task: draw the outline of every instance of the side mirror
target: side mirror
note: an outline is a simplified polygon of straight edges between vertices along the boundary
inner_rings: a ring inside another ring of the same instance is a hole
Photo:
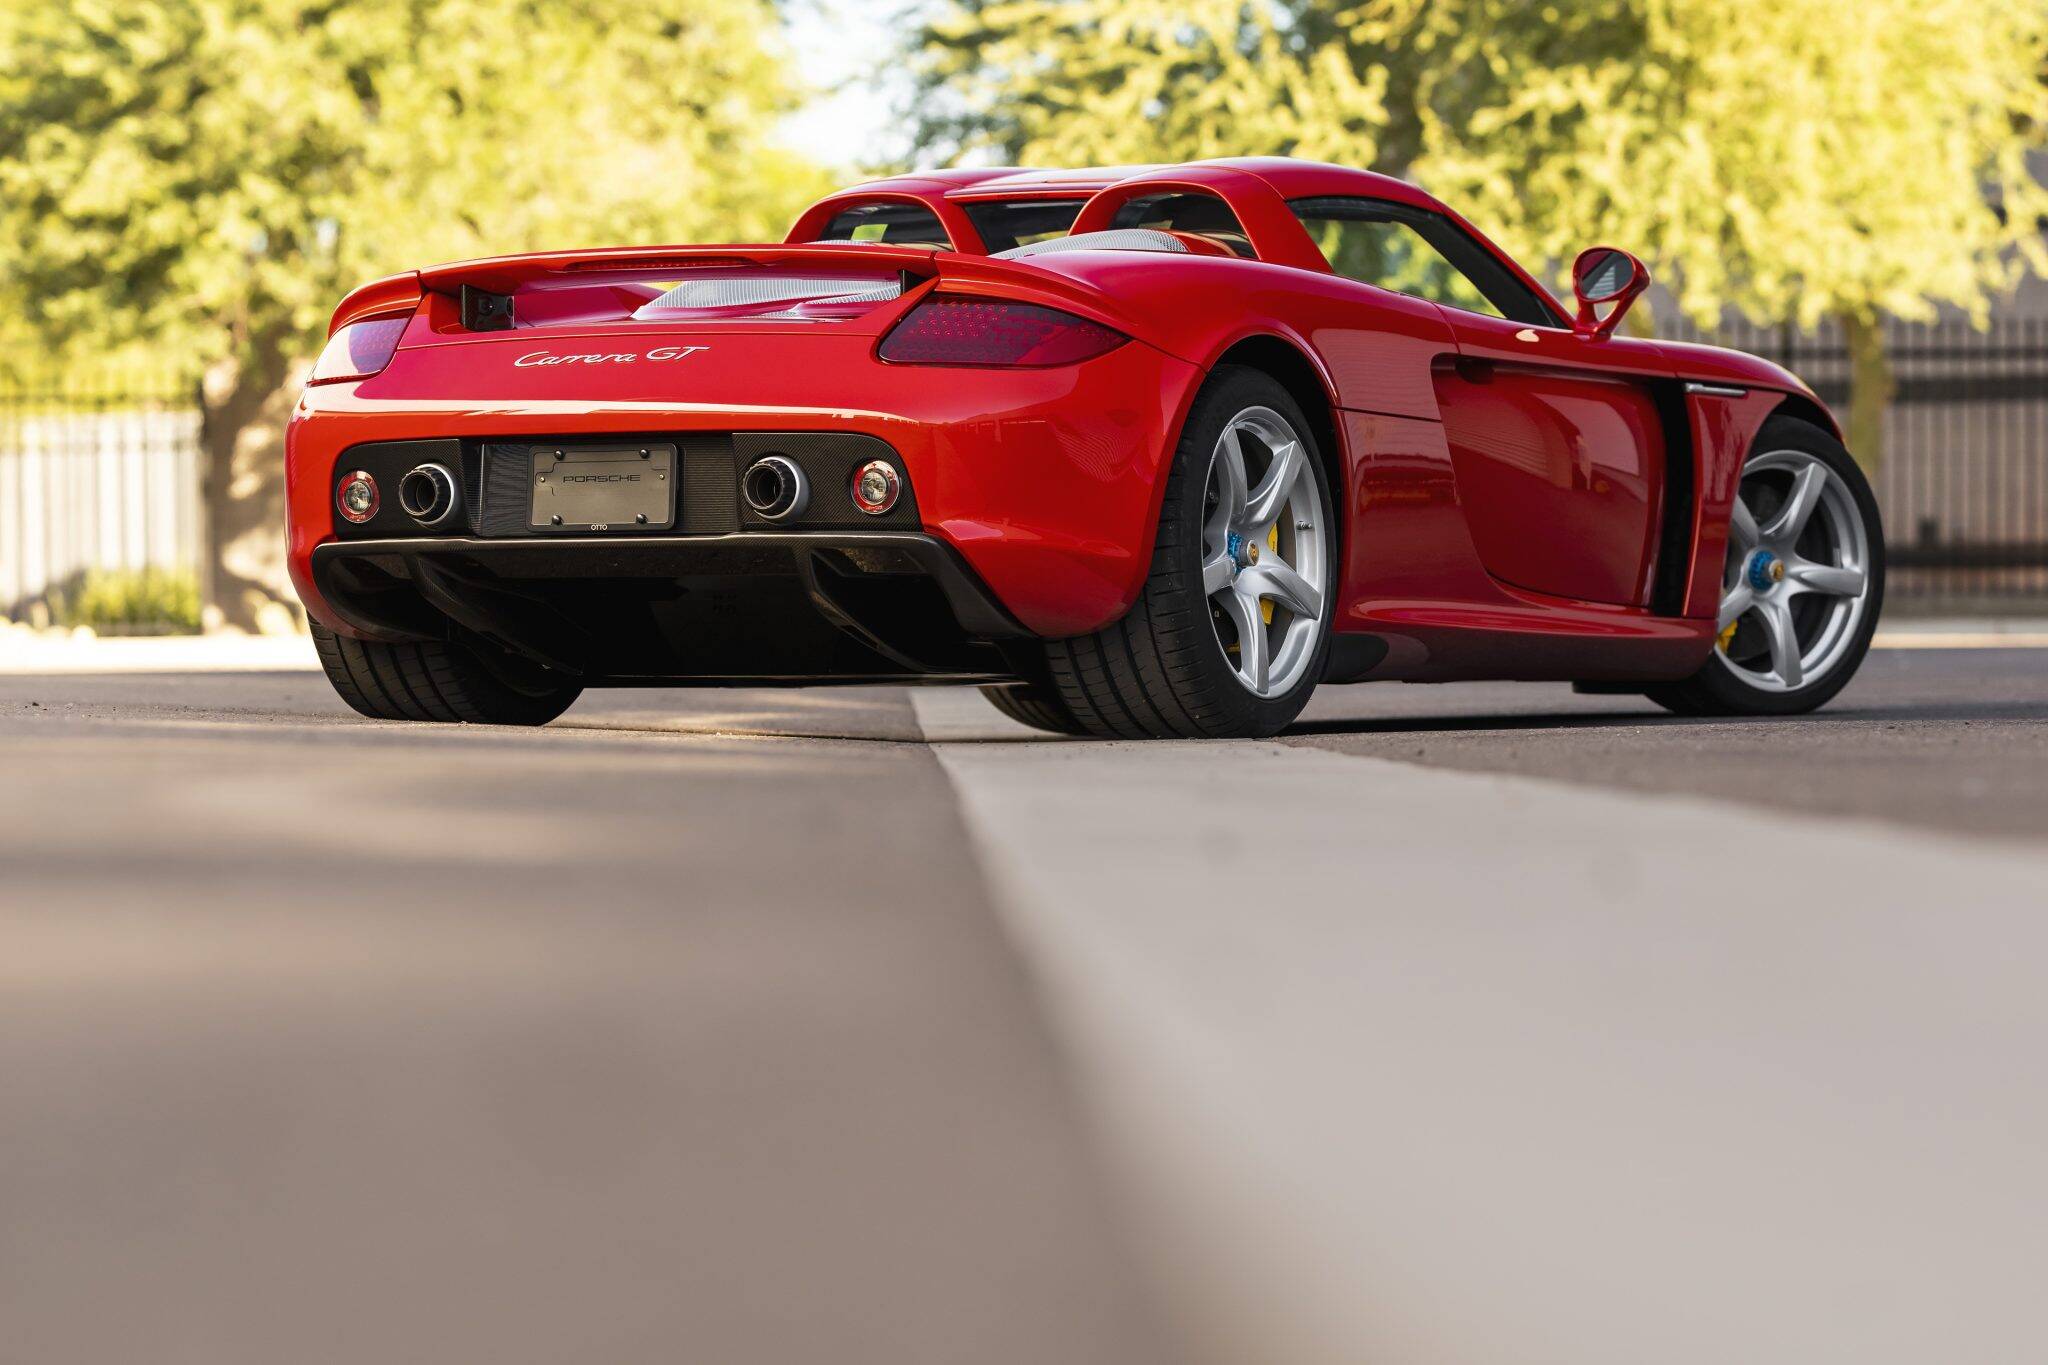
[[[1574,330],[1583,336],[1602,341],[1610,336],[1636,298],[1647,289],[1651,281],[1647,267],[1630,253],[1611,247],[1595,247],[1582,252],[1573,265],[1573,282],[1578,308]]]

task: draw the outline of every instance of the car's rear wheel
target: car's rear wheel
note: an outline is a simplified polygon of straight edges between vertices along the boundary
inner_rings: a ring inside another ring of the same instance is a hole
[[[1227,366],[1215,371],[1196,400],[1171,463],[1150,574],[1131,612],[1106,630],[1048,645],[1047,664],[1060,701],[1086,733],[1106,737],[1262,737],[1276,733],[1299,714],[1320,678],[1329,648],[1338,544],[1331,497],[1311,426],[1285,388],[1264,372]]]
[[[538,726],[555,719],[576,701],[582,689],[510,660],[494,670],[480,655],[458,643],[438,641],[391,643],[359,640],[338,634],[313,621],[310,629],[324,670],[339,696],[361,714],[377,719]]]
[[[1698,673],[1681,682],[1648,686],[1644,694],[1674,712],[1691,715],[1786,715],[1814,710],[1836,695],[1850,681],[1866,654],[1878,622],[1884,587],[1884,546],[1879,513],[1867,479],[1838,440],[1808,422],[1780,417],[1765,424],[1744,466],[1734,511],[1715,650]]]
[[[1087,733],[1060,701],[1058,695],[1032,682],[983,686],[979,690],[995,709],[1008,718],[1030,727],[1055,734],[1080,735]]]

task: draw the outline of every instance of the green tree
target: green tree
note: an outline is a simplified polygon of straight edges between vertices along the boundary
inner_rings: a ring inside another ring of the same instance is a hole
[[[944,157],[994,151],[1002,159],[1049,165],[1111,164],[1276,152],[1364,164],[1377,157],[1377,137],[1390,123],[1383,66],[1356,67],[1335,26],[1313,10],[1231,0],[953,0],[922,30],[915,59],[920,80],[920,141],[925,151]]]
[[[1546,27],[1510,0],[1473,0],[1450,7],[1421,0],[1378,0],[1354,13],[1353,41],[1363,47],[1424,42],[1442,58],[1417,84],[1423,138],[1414,171],[1537,259],[1562,260],[1592,236],[1641,246],[1691,317],[1710,328],[1730,306],[1757,321],[1811,327],[1828,317],[1840,323],[1854,365],[1848,443],[1866,462],[1880,459],[1882,415],[1893,390],[1881,327],[1884,316],[1926,319],[1947,302],[1983,321],[1992,298],[2015,285],[2023,268],[2048,269],[2041,231],[2048,195],[2025,165],[2048,109],[2040,76],[2048,56],[2048,6],[2025,0],[1633,0],[1623,26],[1604,18],[1609,6],[1567,7],[1571,22]]]
[[[772,143],[776,121],[794,102],[775,12],[765,0],[161,0],[144,6],[121,0],[0,0],[0,290],[42,344],[81,354],[142,343],[200,374],[209,525],[208,605],[218,622],[252,629],[290,603],[281,575],[281,426],[332,305],[356,282],[434,261],[550,246],[757,238],[780,231],[797,204],[818,188],[813,171]]]
[[[1519,255],[1558,267],[1595,238],[1639,251],[1695,320],[1711,328],[1730,307],[1766,324],[1840,322],[1856,362],[1850,445],[1874,462],[1890,383],[1879,326],[1883,317],[1924,318],[1945,302],[1980,318],[2025,268],[2048,269],[2040,231],[2048,196],[2025,165],[2048,113],[2041,76],[2048,59],[2048,6],[2037,0],[1342,0],[1214,0],[1191,7],[1146,0],[954,0],[921,37],[919,58],[931,109],[925,140],[941,154],[985,146],[1023,162],[1103,155],[1126,161],[1259,152],[1320,156],[1412,177],[1458,205]]]

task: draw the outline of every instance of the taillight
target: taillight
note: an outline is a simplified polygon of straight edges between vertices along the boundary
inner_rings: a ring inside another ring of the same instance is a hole
[[[877,355],[887,363],[935,365],[1041,367],[1073,364],[1107,353],[1130,339],[1117,331],[1084,318],[1043,306],[990,299],[939,297],[920,303],[883,340]]]
[[[319,357],[307,382],[319,384],[366,378],[377,374],[389,363],[409,322],[409,316],[391,316],[350,323],[334,332]]]

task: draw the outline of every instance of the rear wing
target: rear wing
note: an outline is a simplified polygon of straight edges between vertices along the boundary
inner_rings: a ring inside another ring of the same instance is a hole
[[[422,290],[453,295],[463,287],[510,295],[523,285],[553,278],[633,280],[665,276],[688,270],[745,267],[773,270],[795,267],[905,270],[924,278],[936,272],[931,263],[937,252],[932,248],[841,243],[799,245],[722,245],[592,249],[486,258],[431,267],[417,273]]]
[[[824,273],[891,281],[904,293],[936,275],[935,249],[839,243],[804,246],[736,245],[615,248],[521,254],[456,262],[390,276],[359,287],[344,298],[330,318],[329,335],[354,322],[413,313],[432,296],[449,299],[464,331],[508,330],[516,324],[514,300],[522,289],[585,288],[609,284],[630,287],[641,281],[686,279],[690,272]]]
[[[380,280],[352,292],[335,311],[330,330],[367,318],[416,312],[424,302],[433,331],[489,332],[576,319],[593,320],[588,301],[596,294],[615,301],[604,320],[623,321],[679,292],[674,283],[702,271],[705,282],[789,283],[788,295],[777,298],[772,287],[757,306],[731,305],[759,317],[761,308],[823,295],[808,289],[817,279],[871,281],[876,287],[862,302],[868,306],[929,291],[999,297],[1057,307],[1138,337],[1154,330],[1104,291],[1067,273],[1044,269],[1030,259],[1007,260],[920,247],[840,242],[794,245],[729,245],[599,249],[525,254],[450,263]]]
[[[658,280],[665,283],[655,294],[674,292],[666,287],[701,270],[709,277],[758,276],[764,279],[816,275],[877,285],[890,280],[901,294],[935,274],[934,249],[853,244],[821,244],[804,246],[727,245],[597,249],[527,254],[450,263],[417,272],[421,292],[456,299],[462,328],[477,332],[507,330],[516,326],[520,293],[612,285],[627,288]]]

